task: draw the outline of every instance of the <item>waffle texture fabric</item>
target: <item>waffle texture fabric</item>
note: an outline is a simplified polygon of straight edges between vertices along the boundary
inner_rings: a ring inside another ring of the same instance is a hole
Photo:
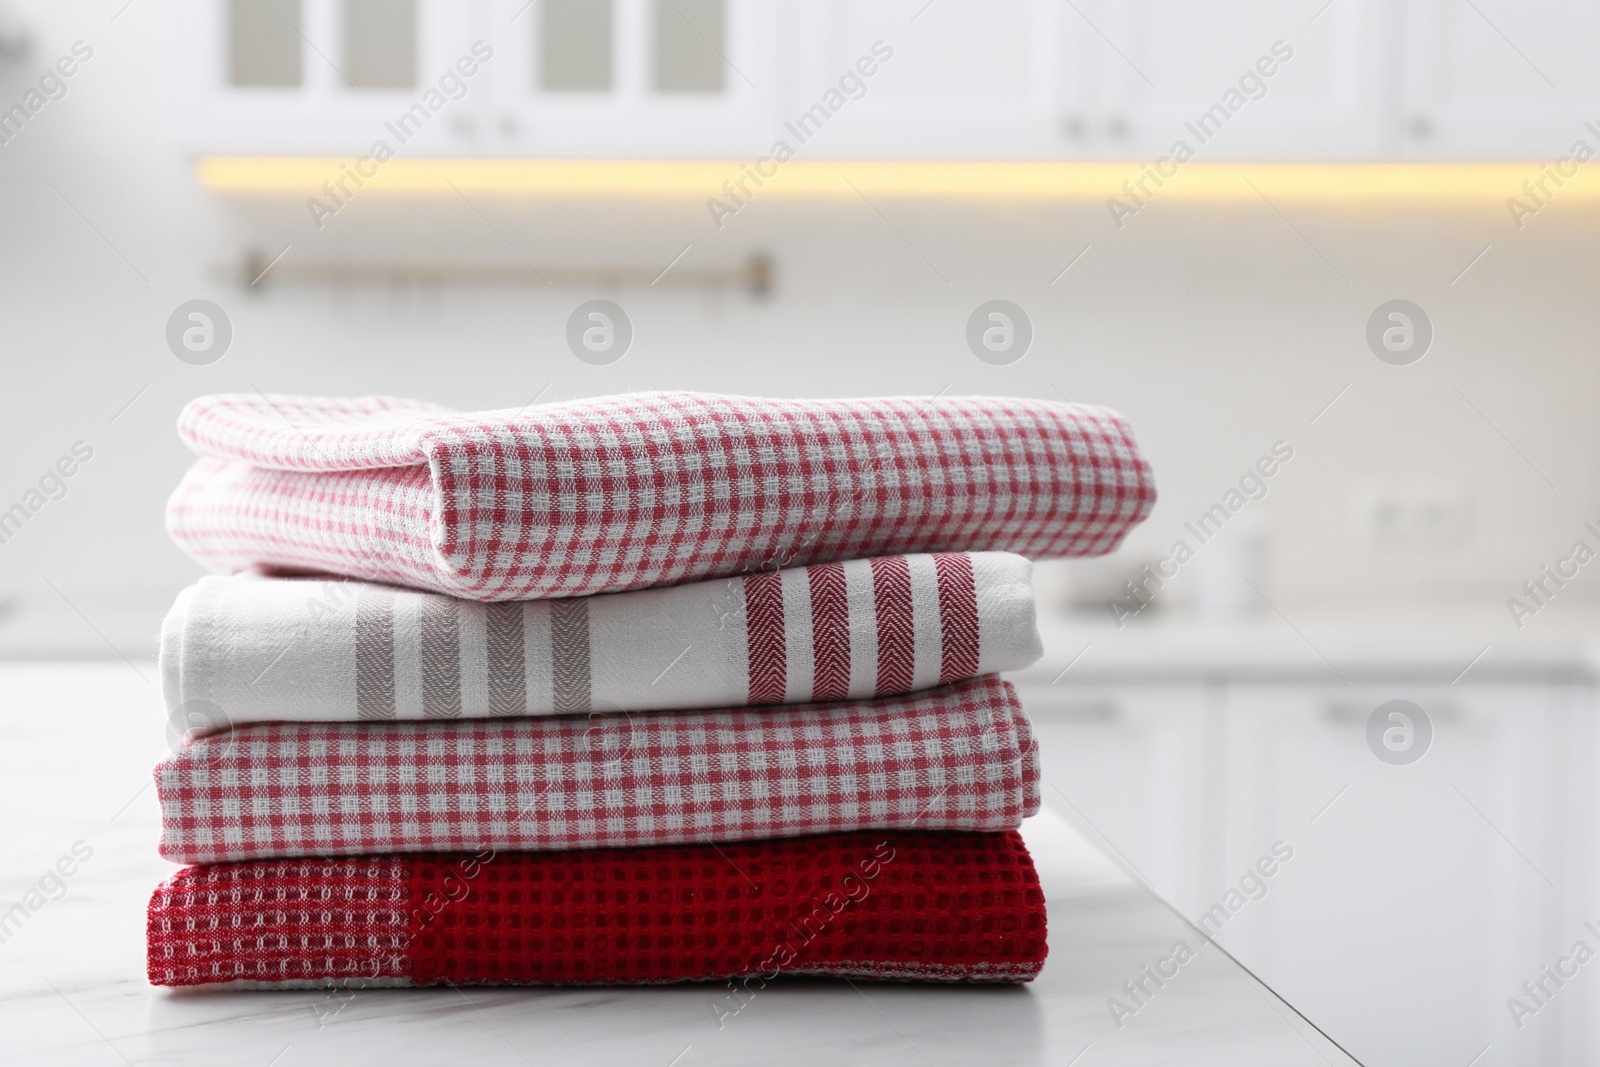
[[[1006,553],[951,553],[877,558],[593,597],[488,604],[368,583],[209,577],[181,593],[162,630],[161,671],[169,718],[176,734],[192,736],[246,722],[422,720],[589,712],[598,709],[718,708],[895,695],[1032,664],[1041,654],[1028,560]]]
[[[277,857],[478,850],[558,850],[760,839],[868,829],[947,829],[994,832],[1014,829],[1040,805],[1037,745],[1013,688],[993,675],[905,696],[778,708],[486,719],[433,723],[269,723],[248,725],[191,740],[156,766],[154,774],[162,815],[161,855],[181,863],[208,863]]]
[[[1038,878],[1020,835],[896,832],[839,834],[748,843],[550,853],[480,853],[260,862],[184,868],[155,890],[148,908],[148,976],[153,985],[257,988],[563,984],[633,984],[738,978],[740,999],[787,973],[933,981],[1016,982],[1035,978],[1046,956],[1046,910]]]
[[[755,399],[683,391],[602,397],[511,411],[464,414],[412,401],[381,397],[334,399],[244,394],[205,397],[188,404],[178,422],[183,441],[201,455],[167,505],[168,530],[182,548],[213,571],[267,570],[328,573],[491,601],[577,596],[881,555],[959,551],[1007,551],[1037,559],[1107,553],[1149,512],[1156,498],[1151,471],[1123,417],[1105,408],[1010,398]]]

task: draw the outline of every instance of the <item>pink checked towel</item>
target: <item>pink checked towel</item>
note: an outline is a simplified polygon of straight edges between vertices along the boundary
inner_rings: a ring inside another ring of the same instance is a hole
[[[997,550],[1044,558],[1109,553],[1150,510],[1156,497],[1150,470],[1122,416],[1103,408],[1010,398],[910,398],[783,400],[672,392],[601,397],[513,411],[461,414],[434,405],[382,397],[347,399],[225,395],[194,400],[179,418],[180,435],[201,456],[168,504],[168,529],[180,546],[213,571],[269,570],[332,573],[488,601],[567,597],[896,553]]]
[[[949,553],[875,558],[591,597],[490,604],[366,583],[212,576],[181,593],[163,628],[160,661],[169,718],[176,735],[194,735],[256,721],[411,720],[796,703],[892,695],[1029,665],[1041,655],[1028,560],[1006,553]]]
[[[536,851],[762,839],[869,829],[1012,831],[1040,805],[1037,746],[1013,688],[991,675],[909,696],[773,709],[509,718],[440,723],[254,724],[192,740],[157,765],[154,773],[162,815],[161,855],[178,862],[207,863],[278,857],[453,851]]]

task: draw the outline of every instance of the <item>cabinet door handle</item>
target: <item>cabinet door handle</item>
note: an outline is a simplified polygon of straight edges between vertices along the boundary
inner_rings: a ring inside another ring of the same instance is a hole
[[[1389,698],[1385,697],[1374,697],[1370,702],[1342,699],[1329,699],[1323,707],[1323,716],[1326,720],[1340,724],[1365,723],[1376,708]],[[1423,697],[1417,697],[1416,702],[1434,722],[1459,719],[1461,715],[1460,709],[1452,702],[1436,701]]]
[[[1074,724],[1112,722],[1120,717],[1118,705],[1113,699],[1075,701],[1060,703],[1048,703],[1043,706],[1029,709],[1041,722],[1062,721]]]

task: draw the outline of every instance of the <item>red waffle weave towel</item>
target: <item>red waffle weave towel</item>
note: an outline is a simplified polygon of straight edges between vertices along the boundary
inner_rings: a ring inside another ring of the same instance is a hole
[[[273,723],[249,725],[191,740],[154,769],[163,822],[161,854],[177,862],[206,863],[277,857],[449,851],[560,850],[783,837],[871,829],[1013,830],[1040,804],[1037,746],[1013,688],[993,675],[908,696],[766,709],[384,723]]]
[[[756,399],[696,393],[645,393],[471,415],[393,398],[330,399],[228,394],[194,400],[179,418],[180,435],[201,456],[168,504],[168,528],[179,545],[206,566],[224,573],[255,568],[327,572],[489,601],[576,596],[755,571],[900,553],[999,550],[1038,559],[1106,553],[1149,513],[1156,497],[1150,470],[1122,416],[1103,408],[1004,398]]]
[[[481,853],[261,862],[185,868],[155,890],[148,908],[148,976],[162,986],[293,987],[659,983],[740,978],[735,997],[716,987],[708,997],[710,1012],[723,1022],[769,982],[786,973],[938,981],[1024,982],[1038,975],[1046,955],[1046,910],[1038,879],[1020,835],[895,832],[842,834],[730,844],[549,853]]]

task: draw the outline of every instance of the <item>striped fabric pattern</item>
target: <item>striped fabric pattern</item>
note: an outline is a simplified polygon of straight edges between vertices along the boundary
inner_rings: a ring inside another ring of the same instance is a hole
[[[992,675],[913,695],[758,711],[674,712],[409,723],[267,723],[244,726],[191,741],[156,766],[155,779],[162,815],[161,854],[179,863],[211,863],[276,857],[446,851],[579,849],[776,838],[867,829],[1012,830],[1039,807],[1037,746],[1013,688]]]
[[[1156,499],[1151,471],[1124,419],[1109,409],[1024,399],[968,397],[779,400],[674,392],[623,395],[468,416],[393,398],[328,399],[244,394],[200,398],[180,416],[180,436],[201,456],[168,504],[168,529],[177,543],[209,569],[328,573],[491,601],[580,596],[811,564],[907,553],[1004,550],[1037,559],[1107,553],[1148,514]]]
[[[753,705],[784,702],[786,692],[787,662],[785,653],[784,634],[786,624],[782,576],[775,571],[742,579],[746,609],[746,629],[748,653],[748,702]]]
[[[182,734],[196,706],[217,710],[200,717],[215,729],[259,721],[402,721],[767,705],[896,695],[1028,665],[1040,656],[1028,560],[1004,553],[945,553],[851,561],[591,598],[488,604],[367,583],[208,577],[182,594],[164,626],[161,656],[164,691],[173,726]]]

